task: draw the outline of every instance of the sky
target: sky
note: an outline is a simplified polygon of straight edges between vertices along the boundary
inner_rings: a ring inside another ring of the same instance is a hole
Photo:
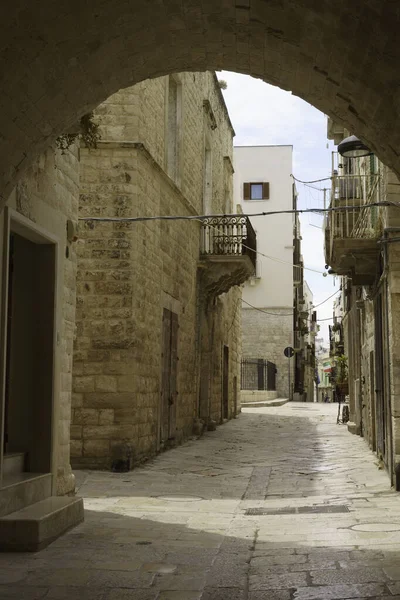
[[[327,139],[327,117],[308,103],[286,91],[249,76],[223,71],[216,75],[227,82],[227,88],[223,93],[235,132],[234,145],[271,145],[288,144],[293,145],[293,176],[303,181],[311,181],[331,176],[331,154],[334,147]],[[302,252],[305,264],[305,278],[313,293],[315,306],[339,290],[339,280],[329,275],[324,278],[325,264],[323,245],[322,217],[315,215],[301,215]],[[296,182],[299,208],[323,207],[324,199],[323,187],[329,187],[330,181],[314,184],[312,188]],[[335,296],[317,308],[318,319],[325,319],[332,316],[332,306]],[[320,321],[320,336],[329,339],[328,328],[330,321]],[[327,191],[326,196],[328,201],[329,195]]]

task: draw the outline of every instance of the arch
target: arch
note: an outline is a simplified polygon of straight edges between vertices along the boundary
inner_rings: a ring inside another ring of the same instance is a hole
[[[126,0],[115,3],[104,0],[42,0],[41,5],[24,0],[3,6],[1,25],[0,78],[2,92],[0,118],[0,192],[4,201],[22,172],[53,138],[73,127],[79,117],[116,91],[145,79],[175,72],[225,69],[249,74],[291,91],[326,113],[364,139],[384,162],[400,173],[400,135],[398,103],[400,81],[398,32],[400,21],[400,5],[389,0],[335,0],[195,0],[183,1],[171,0]]]

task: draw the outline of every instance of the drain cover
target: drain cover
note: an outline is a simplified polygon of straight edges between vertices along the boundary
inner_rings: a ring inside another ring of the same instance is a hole
[[[315,505],[313,506],[285,507],[276,509],[256,508],[250,508],[245,510],[245,515],[257,516],[293,514],[311,514],[334,513],[342,513],[349,512],[347,505]]]

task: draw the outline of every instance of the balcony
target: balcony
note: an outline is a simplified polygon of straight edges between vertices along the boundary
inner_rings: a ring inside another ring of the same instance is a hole
[[[336,210],[326,214],[324,227],[325,231],[325,260],[338,275],[347,275],[351,277],[354,285],[368,285],[373,283],[376,270],[376,263],[379,253],[378,241],[382,232],[381,217],[378,207],[366,207],[365,205],[379,201],[381,196],[381,181],[378,173],[339,175],[335,171],[332,180],[331,200],[330,207]],[[350,205],[352,209],[344,209]]]
[[[203,284],[205,292],[209,295],[216,296],[227,292],[231,287],[240,285],[255,273],[256,267],[256,235],[248,217],[240,215],[232,217],[224,216],[210,217],[202,221],[200,251],[200,266],[203,270]]]

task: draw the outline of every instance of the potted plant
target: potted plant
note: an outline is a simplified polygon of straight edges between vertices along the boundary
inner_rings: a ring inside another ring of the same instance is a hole
[[[346,355],[342,354],[335,358],[336,364],[336,383],[337,387],[341,393],[341,394],[346,395],[349,393],[348,376],[348,360]]]

